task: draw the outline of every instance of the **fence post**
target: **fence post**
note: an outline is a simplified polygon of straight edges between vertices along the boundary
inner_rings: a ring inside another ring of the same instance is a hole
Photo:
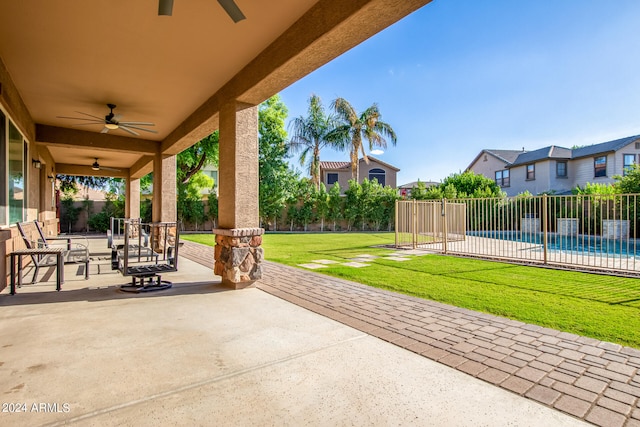
[[[443,241],[443,253],[446,254],[447,252],[447,232],[448,234],[447,227],[446,205],[446,200],[444,197],[441,202],[442,204],[442,209],[441,213],[442,219]]]
[[[417,249],[417,203],[415,199],[414,198],[412,205],[412,243],[413,249]]]
[[[394,227],[395,233],[395,247],[397,250],[398,246],[398,234],[399,214],[399,200],[396,200],[395,203],[395,229]]]
[[[543,262],[546,266],[548,260],[548,256],[547,252],[548,246],[547,234],[548,230],[548,214],[547,210],[548,200],[548,195],[544,194],[542,198],[542,221],[543,243]]]

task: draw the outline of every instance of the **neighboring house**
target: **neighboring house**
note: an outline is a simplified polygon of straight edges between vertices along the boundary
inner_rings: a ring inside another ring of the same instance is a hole
[[[424,183],[426,188],[439,185],[440,183],[439,182],[429,181],[415,181],[400,186],[398,187],[399,195],[403,197],[410,197],[411,195],[412,189],[416,188],[418,184],[418,182],[420,182]]]
[[[555,146],[550,146],[529,152],[510,150],[483,150],[466,169],[495,180],[496,182],[508,196],[514,196],[525,191],[535,194],[552,191],[558,194],[567,194],[577,186],[583,187],[588,183],[600,183],[609,184],[614,182],[613,175],[624,175],[625,169],[640,162],[640,135],[573,149]]]
[[[368,156],[369,161],[368,165],[363,158],[359,159],[359,171],[358,182],[362,183],[365,177],[370,180],[377,179],[381,185],[396,188],[397,182],[396,177],[400,169],[371,156]],[[333,186],[337,181],[344,192],[348,187],[348,182],[351,178],[351,162],[320,161],[320,179],[328,189]]]
[[[201,172],[207,176],[213,179],[214,181],[213,189],[203,189],[200,193],[204,195],[213,192],[217,195],[218,193],[218,170],[217,166],[213,165],[212,163],[201,168]]]

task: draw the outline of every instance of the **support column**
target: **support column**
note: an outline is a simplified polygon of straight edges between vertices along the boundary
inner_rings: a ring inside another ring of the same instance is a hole
[[[153,187],[152,222],[172,222],[177,220],[176,158],[176,155],[168,156],[157,153],[154,158],[153,167]]]
[[[133,178],[129,178],[126,180],[125,197],[125,218],[140,218],[140,179]]]
[[[212,231],[216,234],[215,261],[214,273],[221,276],[223,285],[236,289],[241,289],[249,286],[262,277],[261,263],[263,259],[262,239],[263,229],[259,227],[258,107],[231,101],[222,107],[220,112],[219,187],[219,228]]]

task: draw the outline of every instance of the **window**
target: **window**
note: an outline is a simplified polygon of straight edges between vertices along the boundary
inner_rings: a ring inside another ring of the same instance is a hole
[[[623,157],[623,175],[626,176],[628,172],[629,169],[632,169],[635,164],[637,164],[636,159],[636,155],[634,154],[624,154]]]
[[[510,185],[510,181],[509,170],[501,170],[495,172],[495,180],[497,185],[501,187],[509,187]]]
[[[327,183],[328,185],[332,185],[336,182],[338,181],[338,173],[327,173]]]
[[[568,174],[567,173],[567,162],[565,161],[557,161],[556,164],[556,177],[559,178],[567,178]]]
[[[528,164],[530,165],[526,165],[526,180],[535,180],[535,164]]]
[[[0,174],[0,225],[7,225],[6,210],[6,204],[7,196],[6,192],[7,186],[7,174],[3,170]],[[0,110],[0,164],[4,170],[7,164],[6,153],[6,123],[4,114]]]
[[[384,170],[378,168],[374,168],[369,171],[369,174],[368,179],[371,181],[375,179],[377,180],[380,185],[385,186],[385,178],[386,174]]]
[[[594,158],[594,177],[606,177],[607,175],[606,171],[607,161],[607,156],[600,156]]]
[[[24,220],[23,213],[26,207],[26,190],[25,186],[26,180],[26,162],[23,161],[26,155],[27,146],[21,134],[14,124],[9,119],[9,139],[8,150],[9,154],[8,163],[8,186],[9,192],[8,196],[9,214],[9,223],[19,222]]]

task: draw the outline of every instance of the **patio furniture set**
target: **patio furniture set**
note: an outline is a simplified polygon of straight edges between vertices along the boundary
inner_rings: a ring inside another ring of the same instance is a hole
[[[131,284],[119,286],[121,291],[132,292],[144,292],[167,289],[172,286],[171,282],[162,279],[161,274],[177,271],[178,262],[179,230],[177,222],[142,223],[140,219],[112,218],[110,228],[107,232],[107,243],[111,251],[111,268],[118,271],[124,276],[130,276],[132,280]],[[10,293],[14,295],[17,287],[22,287],[23,269],[23,257],[30,257],[34,270],[31,283],[36,283],[40,267],[55,267],[57,271],[56,280],[56,290],[60,291],[64,278],[64,263],[83,263],[85,280],[89,278],[89,268],[90,256],[87,239],[83,236],[63,237],[47,237],[37,221],[16,223],[24,244],[25,248],[13,250],[9,255],[11,264]],[[83,239],[84,243],[73,242],[76,239]]]

